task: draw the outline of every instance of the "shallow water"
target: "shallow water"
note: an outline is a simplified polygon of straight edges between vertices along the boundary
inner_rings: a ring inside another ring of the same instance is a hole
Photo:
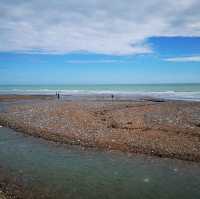
[[[26,85],[0,85],[0,94],[51,94],[55,95],[56,92],[59,91],[61,95],[72,95],[76,97],[76,95],[83,95],[88,97],[96,95],[101,96],[113,94],[121,99],[128,98],[128,99],[135,98],[147,97],[160,98],[174,100],[181,100],[200,101],[200,83],[192,84],[103,84],[95,85],[97,84],[85,85],[81,84],[81,85]]]
[[[40,139],[27,136],[6,128],[0,128],[0,166],[7,171],[9,171],[11,176],[18,177],[26,186],[26,191],[38,198],[42,198],[42,195],[48,195],[48,198],[71,198],[82,199],[99,198],[116,199],[120,198],[142,199],[146,198],[151,199],[176,199],[180,198],[185,199],[200,199],[200,164],[176,160],[164,159],[139,155],[129,155],[118,152],[104,152],[91,149],[85,150],[76,146],[60,145]]]

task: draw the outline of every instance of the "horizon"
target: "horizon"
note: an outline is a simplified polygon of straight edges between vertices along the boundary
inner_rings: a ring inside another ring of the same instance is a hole
[[[176,83],[170,82],[172,83],[89,83],[85,84],[81,83],[77,84],[76,83],[72,83],[64,84],[66,83],[58,84],[0,84],[0,86],[97,86],[106,85],[104,86],[109,85],[107,86],[112,85],[187,85],[194,84],[192,85],[199,84],[200,84],[200,82],[188,82]]]

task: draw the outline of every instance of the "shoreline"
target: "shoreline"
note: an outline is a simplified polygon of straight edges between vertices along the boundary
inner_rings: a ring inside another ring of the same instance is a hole
[[[63,101],[54,100],[54,96],[49,97],[39,96],[23,96],[17,97],[13,96],[9,99],[5,96],[1,96],[0,101],[8,102],[6,106],[6,111],[0,112],[0,125],[2,125],[30,135],[61,143],[80,145],[84,147],[93,147],[106,150],[117,150],[125,152],[147,154],[161,157],[174,158],[185,160],[200,162],[200,102],[170,101],[157,101],[149,99],[145,101]],[[9,104],[9,101],[18,103]],[[24,104],[24,100],[30,102]]]
[[[177,101],[196,102],[200,102],[200,92],[198,91],[172,91],[168,90],[164,91],[123,91],[111,90],[107,91],[89,90],[71,90],[65,91],[60,90],[62,91],[58,91],[60,95],[63,100],[68,100],[75,101],[73,100],[100,101],[111,100],[111,96],[114,96],[115,100],[120,101],[134,101],[138,100],[140,101],[146,99],[153,99],[169,101]],[[47,92],[45,89],[43,92],[16,92],[4,93],[0,92],[0,100],[1,102],[1,98],[5,98],[5,96],[9,99],[14,97],[20,99],[20,98],[29,99],[33,98],[35,99],[39,98],[42,99],[46,98],[47,99],[51,99],[55,97],[57,92],[56,90],[52,90],[51,92]]]

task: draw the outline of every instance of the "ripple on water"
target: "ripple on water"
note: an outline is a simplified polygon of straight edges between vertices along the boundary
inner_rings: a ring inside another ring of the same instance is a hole
[[[148,178],[144,178],[144,180],[142,180],[146,183],[149,183],[150,179]]]
[[[142,155],[133,155],[121,153],[111,153],[102,152],[92,149],[84,150],[80,147],[57,144],[40,139],[26,136],[3,127],[0,130],[0,166],[11,172],[15,179],[25,185],[28,194],[34,194],[39,199],[45,195],[49,196],[45,198],[78,198],[87,199],[98,198],[118,199],[125,198],[127,199],[132,198],[166,198],[175,199],[200,198],[200,165],[196,163],[151,157]]]

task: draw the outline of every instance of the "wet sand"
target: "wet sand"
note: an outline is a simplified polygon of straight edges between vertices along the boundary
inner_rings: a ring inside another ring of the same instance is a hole
[[[0,95],[0,102],[8,102],[22,100],[32,100],[36,99],[37,100],[47,100],[54,99],[55,97],[51,95]]]
[[[124,152],[139,153],[153,155],[161,157],[167,157],[200,162],[200,102],[166,101],[151,99],[136,101],[113,101],[103,100],[97,101],[77,100],[73,101],[62,100],[58,101],[51,97],[12,96],[14,97],[9,96],[9,99],[12,103],[7,103],[5,108],[0,114],[0,124],[37,137],[41,137],[45,139],[63,143],[80,145],[84,147],[95,147],[106,150],[119,150]],[[1,96],[0,101],[6,102],[8,98]]]

